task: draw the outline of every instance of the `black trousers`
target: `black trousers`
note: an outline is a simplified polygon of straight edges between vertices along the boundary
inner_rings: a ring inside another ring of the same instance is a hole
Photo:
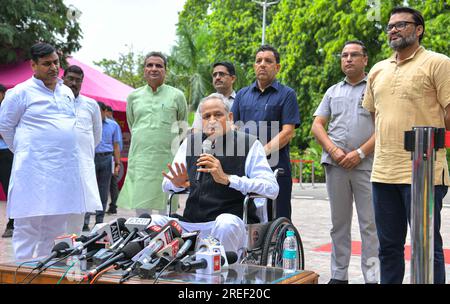
[[[111,201],[108,209],[115,210],[117,209],[117,201],[119,193],[118,184],[118,177],[113,174],[112,173],[110,185],[110,190]]]
[[[12,166],[13,160],[13,153],[8,149],[1,149],[0,152],[0,182],[4,191],[5,195],[7,195]],[[14,220],[10,219],[7,225],[7,228],[13,228],[13,226]]]

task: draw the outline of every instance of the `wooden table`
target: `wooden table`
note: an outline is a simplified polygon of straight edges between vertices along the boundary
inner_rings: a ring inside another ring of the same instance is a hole
[[[289,275],[284,275],[282,269],[278,268],[267,267],[243,264],[230,265],[228,269],[223,269],[220,274],[207,275],[192,273],[180,273],[170,272],[164,275],[159,279],[158,284],[194,284],[198,283],[217,284],[318,284],[318,279],[319,275],[311,271],[298,271]],[[22,282],[32,269],[30,266],[24,266],[19,269],[15,278],[15,274],[18,264],[10,261],[5,263],[0,263],[0,284],[12,284]],[[32,284],[56,284],[67,270],[63,268],[49,268],[33,280]],[[118,284],[120,277],[120,271],[112,271],[104,274],[96,283],[103,284]],[[62,280],[60,284],[78,284],[85,273],[78,271],[72,271]],[[147,280],[136,277],[126,282],[126,284],[153,284],[154,280]],[[27,281],[35,275],[33,274],[28,277]]]

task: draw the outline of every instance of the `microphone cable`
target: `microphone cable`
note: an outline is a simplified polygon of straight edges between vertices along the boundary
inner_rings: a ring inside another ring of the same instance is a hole
[[[14,273],[14,284],[17,284],[17,275],[18,271],[23,265],[28,264],[35,263],[39,261],[40,260],[30,260],[32,261],[27,261],[23,262],[20,264],[19,264]],[[29,274],[26,276],[24,280],[30,275],[31,275],[31,274],[35,269],[34,267]]]
[[[173,262],[177,260],[178,259],[174,258],[167,264],[166,264],[158,274],[156,277],[154,282],[152,283],[155,284],[156,284],[162,274]]]
[[[25,284],[30,284],[33,280],[37,278],[39,275],[50,267],[60,262],[65,259],[71,255],[71,252],[70,252],[66,254],[66,255],[61,258],[60,258],[54,262],[40,269],[38,273],[35,274],[30,281],[29,281]],[[25,279],[21,282],[24,283]]]
[[[78,261],[74,261],[68,268],[56,284],[57,284],[57,285],[61,283],[61,282],[66,276],[70,270],[70,269],[74,268],[73,267],[77,262]]]
[[[115,268],[115,265],[114,264],[102,270],[98,273],[96,275],[92,280],[90,280],[89,284],[91,285],[95,284],[96,281],[105,273]]]

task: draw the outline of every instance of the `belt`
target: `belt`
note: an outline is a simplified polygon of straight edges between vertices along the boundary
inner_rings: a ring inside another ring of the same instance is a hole
[[[103,156],[112,155],[113,152],[103,152],[99,153],[95,153],[96,156]]]

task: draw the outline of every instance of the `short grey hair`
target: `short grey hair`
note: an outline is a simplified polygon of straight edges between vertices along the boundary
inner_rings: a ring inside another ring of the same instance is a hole
[[[217,93],[213,93],[206,97],[201,100],[198,107],[199,111],[199,113],[202,113],[202,107],[204,103],[210,100],[215,99],[220,100],[222,103],[227,114],[230,112],[230,107],[225,96],[223,94]]]

